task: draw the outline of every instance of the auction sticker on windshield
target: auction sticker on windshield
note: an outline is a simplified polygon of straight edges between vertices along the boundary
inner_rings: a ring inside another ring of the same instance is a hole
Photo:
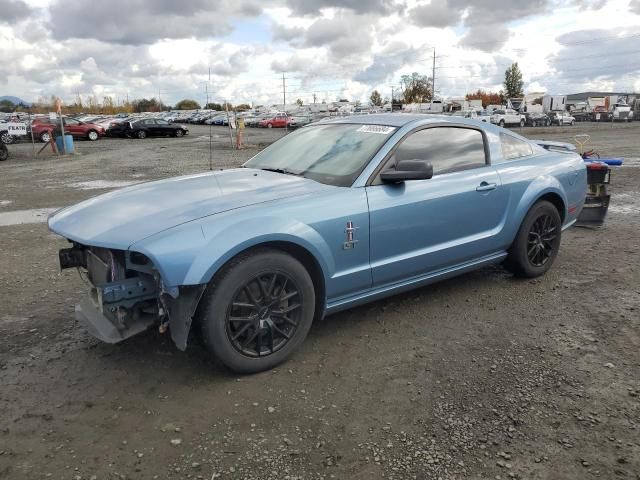
[[[366,133],[375,133],[387,135],[394,131],[396,129],[393,127],[378,125],[363,125],[356,131]]]

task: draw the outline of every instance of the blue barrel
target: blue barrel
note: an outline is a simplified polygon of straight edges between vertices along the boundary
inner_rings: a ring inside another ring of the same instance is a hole
[[[62,136],[56,137],[56,145],[59,152],[67,154],[70,153],[74,153],[74,149],[73,136],[71,135],[64,135],[64,146],[63,144],[63,140]]]

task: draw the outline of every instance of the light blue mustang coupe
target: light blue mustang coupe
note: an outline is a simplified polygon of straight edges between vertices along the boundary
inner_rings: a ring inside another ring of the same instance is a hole
[[[309,125],[280,139],[239,168],[150,182],[108,193],[58,211],[49,218],[49,229],[71,241],[72,247],[60,251],[61,268],[82,268],[93,286],[89,296],[76,307],[76,317],[100,340],[115,343],[157,324],[162,333],[168,328],[177,347],[185,350],[190,331],[200,334],[207,348],[233,371],[254,372],[270,368],[287,358],[303,341],[313,321],[331,313],[502,261],[515,273],[532,278],[548,271],[558,253],[562,231],[572,225],[581,211],[586,195],[586,171],[582,159],[565,144],[532,141],[487,123],[455,117],[395,114],[358,116]]]

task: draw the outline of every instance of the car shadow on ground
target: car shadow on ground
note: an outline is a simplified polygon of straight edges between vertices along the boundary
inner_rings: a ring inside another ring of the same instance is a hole
[[[172,378],[181,382],[188,377],[207,378],[208,382],[223,381],[242,377],[228,369],[205,349],[195,333],[190,336],[188,348],[183,352],[176,348],[168,333],[161,334],[154,328],[114,345],[106,344],[91,338],[83,331],[78,333],[78,341],[84,354],[77,360],[82,363],[90,362],[92,370],[118,370],[130,377],[128,383],[134,390],[137,385],[148,382],[150,377],[162,371],[162,383],[170,382]],[[337,332],[343,335],[356,335],[378,327],[378,314],[393,308],[399,315],[416,305],[422,307],[431,305],[434,319],[437,323],[437,310],[444,299],[456,301],[464,296],[490,282],[507,282],[514,277],[498,264],[456,277],[331,315],[314,324],[306,340],[295,354],[279,368],[291,368],[300,363],[314,363],[319,352],[328,350]]]

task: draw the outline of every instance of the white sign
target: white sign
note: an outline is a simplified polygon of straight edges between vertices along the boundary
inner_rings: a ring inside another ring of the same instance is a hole
[[[378,125],[363,125],[357,129],[358,132],[369,133],[375,133],[379,134],[388,135],[396,129],[393,127]]]
[[[10,135],[19,136],[25,136],[27,133],[27,128],[26,123],[11,122],[6,124],[8,132]]]
[[[56,112],[50,112],[49,115],[49,120],[54,121],[57,119],[57,115]]]

